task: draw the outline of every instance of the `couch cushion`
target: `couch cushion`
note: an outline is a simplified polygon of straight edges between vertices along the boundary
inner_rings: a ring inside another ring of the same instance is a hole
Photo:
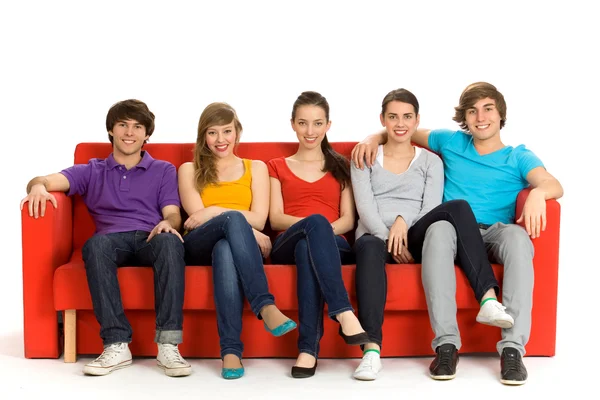
[[[386,310],[428,310],[421,282],[421,264],[388,264],[386,268],[388,280],[388,288]],[[85,270],[80,249],[74,253],[70,262],[58,268],[54,275],[54,304],[56,310],[77,309],[93,310],[87,283]],[[135,310],[154,310],[153,273],[151,267],[122,267],[117,270],[124,309]],[[185,278],[186,280],[184,309],[205,310],[214,310],[212,275],[211,266],[187,266]],[[295,266],[283,265],[266,265],[265,269],[271,293],[275,296],[276,303],[281,310],[297,310],[296,274]],[[457,306],[462,309],[477,309],[478,304],[464,275],[460,269],[456,268],[457,282]],[[354,286],[355,265],[347,265],[342,268],[344,283],[354,305],[356,301]],[[502,266],[493,265],[495,276],[502,282]]]

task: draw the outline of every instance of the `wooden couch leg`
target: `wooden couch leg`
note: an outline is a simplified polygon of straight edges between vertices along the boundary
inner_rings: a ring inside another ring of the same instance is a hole
[[[64,363],[72,363],[76,362],[77,357],[76,348],[76,310],[64,310]]]

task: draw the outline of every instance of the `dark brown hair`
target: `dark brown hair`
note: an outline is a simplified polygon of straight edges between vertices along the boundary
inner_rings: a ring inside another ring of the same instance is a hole
[[[459,100],[459,105],[455,109],[455,115],[452,119],[464,130],[468,130],[465,117],[466,111],[474,106],[480,99],[490,98],[494,100],[501,118],[500,129],[502,129],[506,122],[506,115],[507,109],[505,100],[503,95],[498,91],[496,87],[491,84],[484,82],[477,82],[468,86],[462,93]]]
[[[230,124],[233,120],[234,127],[236,131],[236,147],[239,142],[241,133],[243,129],[235,111],[229,104],[221,102],[215,102],[207,106],[202,113],[199,120],[196,144],[194,150],[194,163],[196,188],[200,194],[203,188],[209,184],[214,184],[218,183],[218,177],[216,163],[216,157],[206,143],[206,131],[212,126],[218,126]]]
[[[387,108],[388,104],[393,101],[397,101],[413,105],[415,113],[415,115],[419,115],[419,104],[417,99],[415,95],[411,92],[405,89],[402,88],[393,90],[387,94],[384,98],[382,102],[382,108],[381,115],[384,116]]]
[[[144,102],[134,99],[128,99],[114,104],[108,111],[106,119],[106,126],[107,132],[112,131],[117,122],[129,120],[135,120],[142,124],[145,127],[147,136],[151,136],[154,130],[155,125],[154,124],[155,117]],[[113,143],[113,137],[109,132],[108,136],[111,143]]]
[[[350,177],[349,162],[345,157],[338,153],[333,149],[328,141],[326,134],[321,143],[321,149],[325,158],[325,164],[322,172],[331,172],[334,177],[340,184],[343,191],[346,185],[350,183]],[[297,109],[302,106],[309,105],[320,107],[324,110],[327,122],[329,122],[329,105],[325,97],[318,93],[313,91],[305,91],[298,97],[294,103],[291,116],[292,122],[295,121]]]

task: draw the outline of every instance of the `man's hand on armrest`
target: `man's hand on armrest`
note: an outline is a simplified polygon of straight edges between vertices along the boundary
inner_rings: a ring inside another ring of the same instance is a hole
[[[43,217],[46,211],[47,201],[50,201],[55,208],[58,206],[56,198],[48,191],[60,191],[65,192],[69,190],[70,186],[68,179],[64,175],[57,173],[41,177],[34,178],[27,184],[27,196],[20,201],[20,209],[23,210],[25,203],[28,203],[28,207],[29,215],[37,219],[40,215]]]

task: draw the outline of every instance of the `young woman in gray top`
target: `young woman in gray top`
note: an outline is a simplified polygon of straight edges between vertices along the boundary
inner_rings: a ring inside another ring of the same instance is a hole
[[[359,219],[354,248],[356,255],[356,289],[359,319],[362,326],[369,335],[370,343],[364,345],[364,354],[361,363],[354,373],[354,378],[362,380],[374,380],[381,368],[380,353],[382,339],[382,328],[387,291],[385,263],[436,263],[437,246],[447,246],[454,235],[458,243],[456,260],[465,273],[479,301],[490,299],[499,304],[496,299],[499,286],[489,262],[478,224],[468,203],[463,200],[455,200],[442,203],[444,184],[444,174],[442,160],[432,152],[412,145],[411,138],[419,123],[419,105],[415,96],[406,89],[397,89],[387,94],[382,103],[381,122],[388,134],[387,143],[379,147],[376,161],[372,167],[361,170],[353,163],[351,169],[351,179]],[[435,349],[437,355],[429,369],[433,379],[450,379],[454,377],[458,357],[455,345],[440,343]],[[510,328],[514,322],[501,305],[492,307],[491,303],[481,309],[478,321],[486,324]],[[440,240],[427,234],[427,230],[433,223],[444,224],[454,234]],[[437,319],[455,317],[456,310],[429,309],[430,319],[433,326]],[[427,299],[436,294],[428,292],[427,277],[423,276],[423,284]]]

